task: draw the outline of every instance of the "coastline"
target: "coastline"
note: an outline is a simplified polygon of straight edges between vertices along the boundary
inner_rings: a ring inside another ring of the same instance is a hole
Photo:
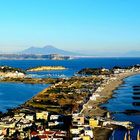
[[[108,100],[112,98],[113,95],[115,90],[121,85],[124,83],[124,79],[130,77],[134,75],[136,75],[140,74],[140,72],[133,72],[129,73],[126,73],[119,76],[118,79],[117,79],[113,81],[110,81],[112,82],[108,84],[107,87],[106,86],[102,92],[108,92],[109,98],[104,102],[103,103],[103,104],[108,101]],[[109,88],[110,86],[110,90]]]
[[[101,91],[97,92],[96,91],[92,94],[96,93],[100,95],[101,96],[96,99],[98,100],[93,100],[89,99],[87,102],[87,103],[84,104],[84,108],[81,110],[81,114],[85,114],[83,115],[91,117],[101,116],[101,117],[105,115],[105,114],[110,111],[108,111],[104,108],[101,107],[101,105],[106,103],[110,98],[112,98],[113,93],[115,92],[112,92],[122,84],[124,79],[131,76],[138,74],[140,74],[140,71],[136,72],[134,72],[122,73],[118,75],[118,73],[116,78],[115,80],[110,80],[109,78],[108,83],[104,83],[103,88]],[[35,96],[28,100],[24,103],[21,105],[20,106],[20,107],[24,107],[32,100],[38,96],[45,93],[46,91],[52,87],[51,85],[50,87],[46,88],[35,95]]]
[[[98,97],[96,101],[92,101],[90,100],[86,103],[85,107],[81,113],[85,115],[89,115],[90,117],[105,116],[106,113],[109,112],[107,109],[101,107],[101,104],[105,104],[109,99],[111,99],[114,93],[114,89],[115,90],[122,84],[123,84],[125,78],[135,75],[140,74],[140,72],[130,72],[132,73],[128,72],[130,73],[125,73],[121,74],[114,80],[109,80],[107,85],[106,83],[104,87],[100,92],[97,93],[99,94],[103,97],[99,98]],[[108,140],[111,135],[113,131],[114,130],[110,130],[105,128],[100,128],[96,127],[98,128],[94,129],[94,133],[95,137],[96,140]],[[92,106],[92,110],[91,107],[89,110],[88,106]]]
[[[110,98],[112,98],[113,93],[115,92],[112,92],[122,84],[124,79],[131,76],[138,74],[140,74],[140,71],[136,72],[130,72],[118,74],[114,77],[112,77],[117,79],[113,79],[109,78],[106,82],[99,86],[100,87],[102,86],[103,89],[102,90],[97,92],[96,90],[93,94],[99,94],[100,96],[101,97],[97,97],[96,100],[93,100],[89,99],[83,106],[83,108],[80,113],[85,115],[86,116],[92,117],[101,116],[101,117],[105,115],[105,113],[109,112],[107,110],[107,109],[101,107],[101,105],[106,103]],[[26,103],[21,104],[20,107],[22,106],[23,107],[29,102],[35,98],[39,95],[44,94],[47,90],[53,86],[53,85],[48,88],[46,88],[38,93],[33,97],[25,102]],[[37,79],[39,80],[34,82],[33,81],[31,82],[32,84],[39,83],[43,83],[47,84],[50,83],[50,80],[49,81],[44,80],[38,81],[41,79]],[[27,83],[27,81],[22,81],[24,84],[24,82]],[[56,82],[52,81],[51,81],[53,84]],[[1,82],[8,82],[6,81],[0,81]],[[30,83],[29,80],[28,83]]]
[[[106,112],[109,112],[105,109],[101,108],[101,104],[103,104],[107,102],[110,98],[112,98],[113,93],[114,93],[113,91],[117,88],[124,82],[123,80],[128,77],[135,75],[140,74],[140,71],[136,72],[132,72],[124,73],[117,75],[118,76],[114,78],[117,78],[112,80],[110,79],[107,81],[109,82],[103,85],[103,89],[101,91],[97,92],[94,93],[97,93],[101,96],[95,101],[94,99],[94,101],[90,99],[89,100],[84,106],[83,110],[81,112],[82,114],[89,115],[91,117],[99,116],[103,116]],[[92,106],[92,109],[87,107],[91,106],[90,107]]]
[[[92,91],[91,95],[98,94],[99,96],[94,101],[91,97],[83,106],[84,108],[81,112],[81,114],[84,114],[85,116],[89,116],[90,118],[95,117],[101,116],[101,117],[105,115],[108,111],[100,106],[102,104],[103,104],[109,100],[112,96],[114,92],[113,91],[121,85],[124,81],[124,79],[133,75],[140,74],[140,71],[136,71],[134,72],[128,71],[130,72],[125,72],[123,73],[110,75],[108,78],[108,76],[104,76],[102,83],[101,81],[100,83],[94,91]],[[30,107],[32,106],[28,106],[28,103],[32,100],[36,98],[37,96],[45,93],[51,88],[55,87],[57,85],[60,89],[61,85],[60,87],[61,83],[63,86],[63,82],[61,80],[60,82],[47,88],[46,88],[40,92],[30,99],[20,106],[14,109],[10,110],[11,111],[15,114],[15,113],[19,113],[26,110],[26,113],[31,113],[30,110],[31,112]],[[110,127],[112,128],[106,127],[98,127],[94,128],[93,133],[96,140],[108,140],[111,134],[112,134],[113,128],[115,131],[116,127],[112,126]],[[65,87],[69,88],[68,85],[73,84],[74,84],[73,82],[71,83],[66,83],[69,84]],[[89,84],[93,77],[91,75],[91,80],[87,79]],[[36,110],[32,110],[33,112]],[[81,93],[80,96],[82,97]],[[100,88],[100,90],[97,89]],[[39,100],[37,101],[36,99],[37,103]],[[43,101],[40,102],[43,103]],[[75,78],[74,81],[76,80]],[[81,82],[83,82],[82,80]],[[81,80],[81,77],[80,78]],[[79,86],[79,83],[78,84]]]

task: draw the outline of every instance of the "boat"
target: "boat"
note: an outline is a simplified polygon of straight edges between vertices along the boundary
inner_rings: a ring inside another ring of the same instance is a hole
[[[130,129],[128,132],[128,140],[132,140],[131,139]]]
[[[130,130],[127,130],[129,131],[125,133],[124,140],[132,140],[131,137]]]
[[[127,140],[127,133],[125,133],[124,140]]]
[[[140,140],[140,136],[139,129],[137,135],[137,140]]]

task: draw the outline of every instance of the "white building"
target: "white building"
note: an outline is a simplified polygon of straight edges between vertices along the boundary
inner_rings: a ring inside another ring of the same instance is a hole
[[[88,127],[84,129],[84,132],[85,136],[90,136],[90,138],[93,138],[94,137],[93,132],[93,130],[89,127]]]

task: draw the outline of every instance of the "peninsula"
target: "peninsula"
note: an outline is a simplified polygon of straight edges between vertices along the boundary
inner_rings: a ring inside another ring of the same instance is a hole
[[[26,104],[27,106],[32,107],[35,109],[47,110],[55,112],[65,114],[70,114],[73,112],[81,112],[81,113],[91,117],[100,116],[102,116],[107,112],[99,107],[100,104],[105,102],[110,98],[112,97],[112,91],[122,83],[124,78],[125,78],[132,75],[140,73],[140,68],[139,64],[134,66],[125,68],[121,68],[115,67],[111,70],[102,68],[94,69],[90,68],[86,69],[81,70],[77,73],[84,73],[84,75],[76,76],[72,77],[68,79],[62,79],[58,82],[46,89],[41,92],[28,102]],[[51,100],[51,105],[50,103]]]
[[[16,108],[11,110],[6,114],[2,115],[1,126],[3,129],[7,128],[7,122],[6,118],[14,118],[13,123],[8,120],[8,124],[13,124],[9,126],[10,134],[16,134],[12,130],[16,128],[14,127],[19,126],[20,133],[25,133],[30,139],[40,137],[38,138],[46,137],[44,138],[53,137],[57,137],[57,132],[61,132],[60,133],[59,137],[65,140],[74,139],[90,139],[103,140],[107,140],[112,132],[116,127],[121,127],[129,129],[133,129],[131,122],[125,121],[124,122],[112,120],[111,116],[110,116],[108,111],[100,107],[101,104],[106,102],[110,98],[112,97],[113,91],[116,88],[123,82],[123,79],[129,76],[140,73],[140,65],[136,65],[124,68],[116,67],[112,69],[106,69],[102,68],[96,69],[91,68],[80,70],[77,74],[82,74],[69,78],[57,79],[51,86],[45,89],[29,100],[22,105]],[[14,136],[6,134],[6,137],[12,138]],[[24,115],[24,121],[22,120]],[[21,119],[19,122],[19,117]],[[22,138],[24,136],[19,136]],[[88,135],[84,134],[88,133]]]

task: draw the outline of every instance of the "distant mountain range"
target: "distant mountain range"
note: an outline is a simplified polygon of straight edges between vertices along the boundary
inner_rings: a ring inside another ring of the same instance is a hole
[[[72,52],[71,51],[67,51],[60,49],[57,48],[51,45],[48,45],[41,48],[42,47],[31,47],[22,51],[18,52],[10,53],[10,54],[27,55],[41,55],[58,54],[64,56],[71,56],[88,57],[140,57],[140,50],[133,50],[126,52],[128,51],[121,51],[123,52],[116,51],[112,51],[106,52],[106,50],[98,51],[91,50],[91,51],[89,50]],[[4,53],[0,51],[0,54],[7,54],[9,53]]]
[[[130,51],[125,53],[124,56],[129,57],[140,57],[140,51],[139,50],[137,51]]]
[[[46,46],[41,48],[39,47],[31,47],[20,52],[18,53],[21,54],[41,54],[41,55],[56,54],[64,55],[67,56],[65,55],[71,56],[80,55],[80,54],[73,52],[66,51],[61,49],[59,49],[53,46],[49,45]]]

